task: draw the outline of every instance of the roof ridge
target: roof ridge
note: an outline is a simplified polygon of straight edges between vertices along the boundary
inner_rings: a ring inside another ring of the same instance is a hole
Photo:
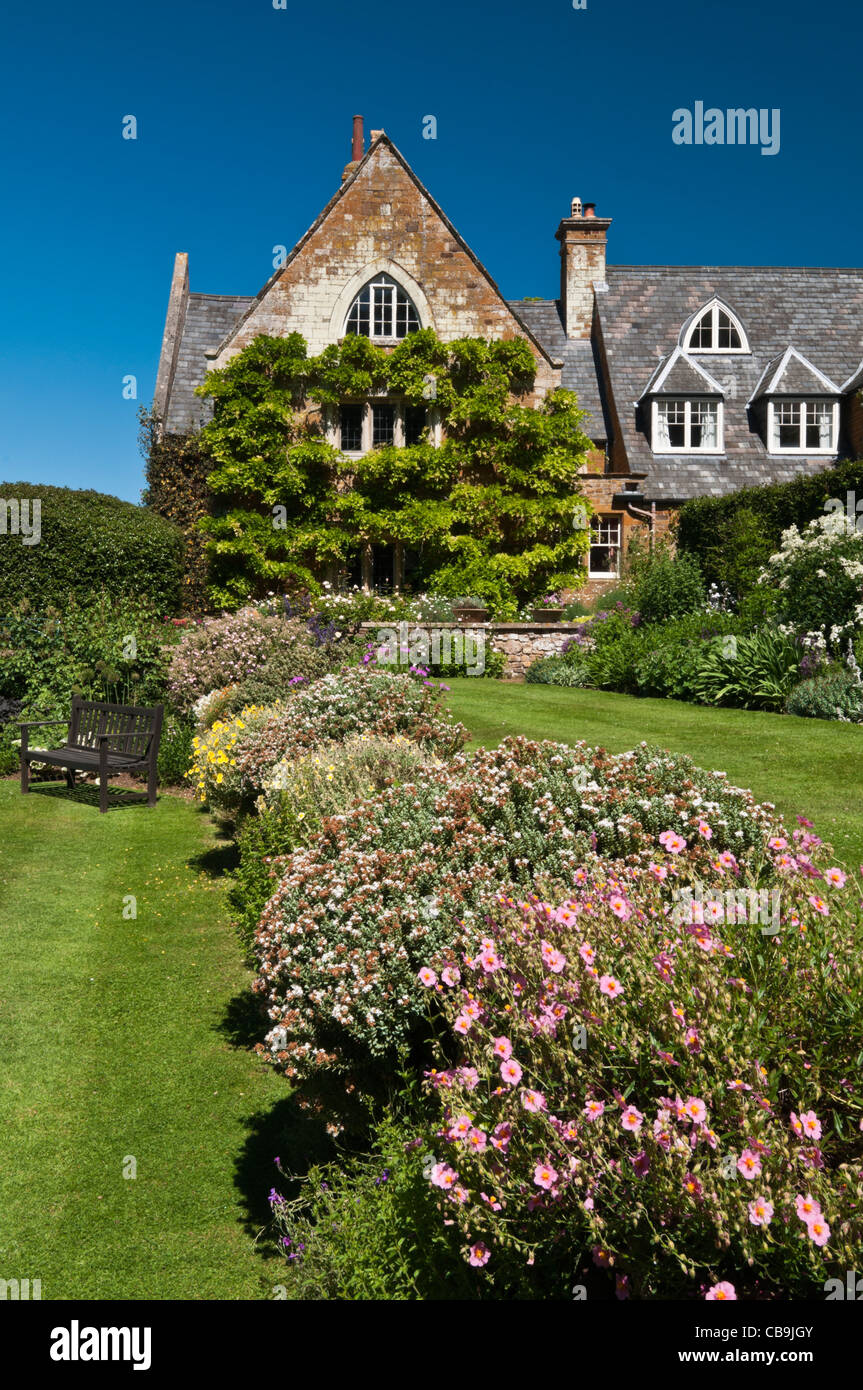
[[[620,264],[610,263],[606,267],[607,271],[623,270],[642,271],[650,270],[663,271],[676,271],[680,270],[721,272],[726,271],[782,271],[788,273],[803,272],[821,275],[843,273],[863,275],[863,267],[850,266],[840,267],[781,265],[727,264],[723,265],[661,263],[639,264]]]

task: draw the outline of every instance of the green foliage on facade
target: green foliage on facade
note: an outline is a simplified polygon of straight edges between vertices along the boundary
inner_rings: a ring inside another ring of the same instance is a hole
[[[229,607],[277,588],[299,584],[315,589],[327,568],[344,568],[369,546],[399,544],[416,556],[416,582],[449,595],[476,592],[501,616],[513,615],[520,604],[552,589],[580,585],[589,534],[573,523],[580,471],[590,447],[574,393],[556,389],[537,406],[524,402],[533,385],[536,359],[521,339],[493,342],[468,338],[445,344],[430,330],[421,330],[390,351],[355,335],[310,359],[303,336],[259,337],[225,367],[210,373],[197,392],[214,401],[214,417],[198,438],[210,457],[211,514],[198,523],[208,539],[211,602]],[[444,440],[434,448],[428,434],[412,445],[378,447],[360,457],[343,455],[327,440],[327,423],[336,421],[339,403],[380,397],[426,407],[428,422],[439,421]]]

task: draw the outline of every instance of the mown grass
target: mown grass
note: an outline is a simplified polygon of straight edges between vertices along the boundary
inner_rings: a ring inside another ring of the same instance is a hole
[[[99,816],[89,793],[39,785],[24,799],[13,781],[0,781],[0,1051],[0,1278],[41,1279],[42,1299],[251,1299],[270,1296],[281,1266],[267,1266],[255,1249],[253,1211],[260,1212],[277,1148],[253,1146],[286,1093],[285,1083],[230,1037],[231,1000],[240,999],[249,982],[227,914],[219,873],[223,854],[207,818],[186,801],[162,794],[156,808],[121,806]]]
[[[582,739],[616,753],[629,750],[642,740],[690,757],[704,768],[725,771],[734,783],[751,788],[759,800],[770,800],[793,823],[798,813],[814,821],[821,836],[834,844],[838,856],[855,868],[863,861],[863,727],[736,709],[710,708],[665,700],[642,699],[606,692],[463,678],[448,681],[453,691],[447,698],[454,715],[470,729],[475,745],[496,746],[503,737],[519,733],[536,740],[548,739],[572,743]]]

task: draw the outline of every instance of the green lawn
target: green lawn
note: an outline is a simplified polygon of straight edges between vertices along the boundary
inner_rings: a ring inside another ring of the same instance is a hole
[[[37,785],[27,799],[10,780],[0,782],[0,1279],[41,1279],[43,1299],[98,1298],[253,1299],[271,1296],[285,1266],[266,1262],[253,1240],[267,1216],[266,1198],[277,1153],[293,1171],[307,1154],[309,1136],[293,1113],[284,1080],[262,1066],[248,1045],[254,1035],[244,1005],[250,979],[228,920],[222,876],[227,849],[216,839],[209,819],[185,800],[162,794],[155,810],[121,803],[101,817],[90,788],[69,796],[64,787]],[[465,679],[452,682],[451,707],[481,745],[494,745],[506,734],[597,744],[621,752],[642,739],[689,755],[706,768],[720,768],[789,815],[806,812],[852,866],[863,860],[863,730],[856,727],[593,692]],[[137,917],[123,917],[129,894],[137,899]],[[130,1157],[136,1161],[137,1177],[123,1178]]]
[[[0,1278],[41,1279],[43,1298],[251,1299],[270,1296],[283,1266],[267,1264],[255,1250],[253,1231],[265,1216],[276,1140],[270,1121],[283,1110],[286,1084],[231,1038],[224,1022],[231,1002],[249,983],[228,918],[218,871],[224,851],[215,840],[209,820],[185,800],[162,794],[156,808],[122,806],[101,817],[82,793],[36,788],[25,800],[11,781],[0,781],[0,1135]],[[137,919],[123,920],[125,895],[137,897]],[[137,1160],[137,1178],[123,1178],[127,1157]]]
[[[798,812],[816,822],[817,830],[834,844],[838,856],[855,868],[863,861],[863,727],[742,710],[709,708],[665,700],[641,699],[613,693],[462,678],[446,682],[453,688],[448,700],[454,714],[471,730],[475,743],[494,747],[504,736],[521,733],[531,738],[573,742],[583,739],[614,752],[627,751],[642,740],[689,756],[704,768],[725,771],[736,784],[751,788],[759,800],[771,800],[791,821]]]

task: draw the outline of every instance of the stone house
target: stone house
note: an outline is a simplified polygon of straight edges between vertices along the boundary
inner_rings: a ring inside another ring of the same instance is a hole
[[[373,131],[366,151],[361,117],[354,117],[352,158],[332,199],[255,298],[190,292],[188,255],[176,256],[153,405],[167,434],[191,434],[208,418],[208,404],[193,394],[208,370],[224,365],[258,335],[304,334],[313,355],[350,333],[363,333],[382,345],[394,344],[415,328],[431,327],[444,342],[467,336],[526,339],[536,359],[535,401],[559,385],[577,392],[592,443],[582,489],[592,508],[587,595],[615,585],[628,537],[635,528],[661,536],[676,508],[689,497],[719,495],[750,485],[781,481],[863,453],[863,270],[747,267],[612,266],[605,261],[610,220],[576,197],[556,230],[561,264],[559,299],[506,301],[485,268],[383,131]],[[441,438],[435,415],[390,398],[346,403],[326,421],[331,441],[349,456],[383,444],[410,444],[429,427],[432,439]],[[363,556],[361,580],[401,582],[404,559],[396,553]]]

